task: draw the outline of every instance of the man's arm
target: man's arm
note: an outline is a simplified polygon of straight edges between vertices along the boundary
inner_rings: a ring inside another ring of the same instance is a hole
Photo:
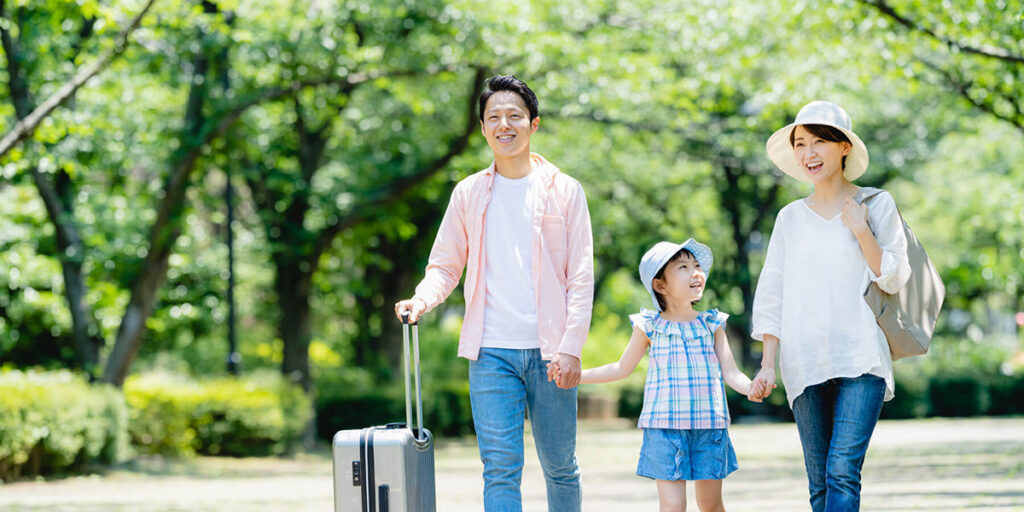
[[[445,300],[459,283],[468,258],[468,234],[465,219],[466,200],[462,187],[457,186],[453,192],[440,226],[429,256],[424,278],[416,288],[414,297],[400,301],[395,306],[396,315],[400,320],[404,312],[408,313],[410,322],[416,322],[421,315],[431,310]]]
[[[593,304],[594,281],[593,262],[593,240],[590,217],[586,199],[582,186],[577,183],[568,204],[566,215],[568,244],[567,261],[567,315],[566,328],[559,346],[558,354],[554,360],[562,375],[558,382],[559,387],[566,389],[579,385],[581,369],[581,352],[589,331]]]

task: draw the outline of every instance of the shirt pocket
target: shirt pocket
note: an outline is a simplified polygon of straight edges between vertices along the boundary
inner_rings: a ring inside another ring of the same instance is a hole
[[[566,253],[568,244],[567,237],[567,233],[566,218],[558,215],[544,215],[542,219],[541,228],[542,237],[544,244],[544,248],[551,253],[558,254],[562,254]]]

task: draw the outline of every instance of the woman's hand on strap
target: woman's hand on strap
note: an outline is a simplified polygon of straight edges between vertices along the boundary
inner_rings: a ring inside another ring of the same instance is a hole
[[[841,218],[844,224],[856,235],[865,231],[870,231],[868,224],[868,209],[866,205],[855,201],[851,198],[847,198],[844,202],[841,214]]]

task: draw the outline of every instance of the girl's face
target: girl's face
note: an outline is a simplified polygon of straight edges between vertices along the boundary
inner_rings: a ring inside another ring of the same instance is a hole
[[[668,263],[664,269],[662,279],[654,279],[653,288],[664,297],[666,309],[673,309],[673,305],[685,306],[701,299],[706,283],[706,275],[699,263],[693,256],[684,252],[680,257]]]
[[[838,175],[842,176],[842,158],[850,153],[852,146],[846,142],[831,142],[816,136],[801,125],[795,128],[793,144],[794,155],[808,177],[812,182],[816,183],[831,179]]]

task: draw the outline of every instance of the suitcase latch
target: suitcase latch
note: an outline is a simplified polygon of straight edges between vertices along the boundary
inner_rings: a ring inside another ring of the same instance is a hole
[[[352,470],[353,474],[352,479],[353,486],[358,487],[362,485],[360,461],[352,461]]]

